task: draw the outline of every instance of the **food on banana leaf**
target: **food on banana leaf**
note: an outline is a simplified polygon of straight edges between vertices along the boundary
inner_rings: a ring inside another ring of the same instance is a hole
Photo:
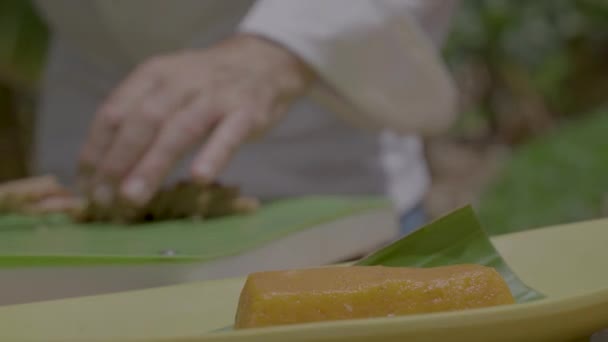
[[[199,184],[192,182],[183,181],[161,189],[146,206],[140,207],[117,201],[111,206],[103,206],[72,193],[64,187],[53,176],[40,176],[12,181],[0,184],[0,213],[13,213],[31,215],[41,215],[57,213],[66,214],[78,221],[87,222],[110,222],[133,223],[156,221],[193,217],[202,218],[208,218],[247,213],[257,210],[258,204],[256,199],[240,196],[238,188],[225,186],[220,184]]]
[[[211,218],[237,214],[249,213],[257,209],[258,203],[255,199],[241,196],[237,188],[224,186],[216,183],[212,184],[199,184],[183,181],[169,187],[162,189],[143,207],[136,207],[125,204],[109,208],[100,206],[92,201],[77,219],[81,221],[93,222],[106,221],[129,222],[146,222],[193,217],[200,218]]]
[[[384,317],[469,309],[511,304],[515,302],[507,284],[495,269],[478,265],[457,265],[431,268],[403,268],[376,266],[331,267],[297,270],[262,272],[249,275],[240,296],[235,322],[236,329],[336,320]]]
[[[39,176],[34,177],[10,181],[0,184],[0,213],[18,213],[30,215],[38,215],[61,212],[59,213],[66,213],[71,215],[80,213],[84,208],[84,201],[73,194],[59,183],[55,177],[51,176]]]

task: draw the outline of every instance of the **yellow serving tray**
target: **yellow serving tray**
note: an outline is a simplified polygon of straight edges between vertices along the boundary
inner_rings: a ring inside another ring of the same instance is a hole
[[[120,342],[143,341],[153,342],[176,341],[262,341],[266,342],[327,341],[406,341],[410,342],[439,341],[463,342],[484,341],[564,341],[585,340],[594,332],[608,327],[608,220],[597,220],[494,237],[492,241],[515,272],[525,283],[545,294],[547,298],[527,303],[501,307],[403,317],[345,321],[309,324],[241,331],[216,331],[232,323],[243,279],[228,279],[92,297],[0,308],[0,340],[5,341],[79,341]]]

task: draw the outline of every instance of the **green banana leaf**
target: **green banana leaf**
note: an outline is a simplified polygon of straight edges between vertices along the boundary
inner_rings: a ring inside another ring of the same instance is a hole
[[[102,264],[126,264],[203,262],[239,254],[272,241],[327,222],[387,206],[387,200],[370,197],[306,197],[282,200],[266,204],[254,214],[222,218],[205,221],[179,220],[128,226],[116,224],[80,224],[70,221],[67,217],[57,216],[43,218],[22,216],[0,216],[0,267],[57,266],[68,266]],[[172,251],[171,256],[164,255],[164,251]]]
[[[543,298],[543,295],[527,286],[513,273],[492,244],[488,236],[482,228],[471,206],[466,206],[447,215],[429,224],[358,262],[357,265],[379,265],[401,267],[430,267],[459,264],[479,264],[495,268],[502,276],[508,284],[512,293],[518,302],[525,302]]]

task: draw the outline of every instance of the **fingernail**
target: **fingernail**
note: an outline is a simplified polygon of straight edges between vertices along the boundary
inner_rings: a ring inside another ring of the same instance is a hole
[[[145,204],[148,200],[150,195],[148,186],[144,180],[140,178],[136,178],[128,181],[124,187],[123,193],[126,198],[133,202],[137,204]]]
[[[114,195],[113,192],[112,187],[106,184],[101,184],[96,187],[93,194],[93,197],[95,201],[103,205],[110,205],[113,200]]]

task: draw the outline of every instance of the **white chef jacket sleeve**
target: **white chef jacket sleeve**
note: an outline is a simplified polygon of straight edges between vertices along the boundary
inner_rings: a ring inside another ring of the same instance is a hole
[[[259,35],[282,45],[297,55],[314,68],[320,77],[319,86],[310,94],[332,108],[336,113],[353,122],[375,129],[389,129],[399,133],[414,133],[424,135],[436,134],[449,126],[456,113],[456,93],[454,85],[438,51],[449,24],[457,0],[258,0],[239,26],[241,31]]]

